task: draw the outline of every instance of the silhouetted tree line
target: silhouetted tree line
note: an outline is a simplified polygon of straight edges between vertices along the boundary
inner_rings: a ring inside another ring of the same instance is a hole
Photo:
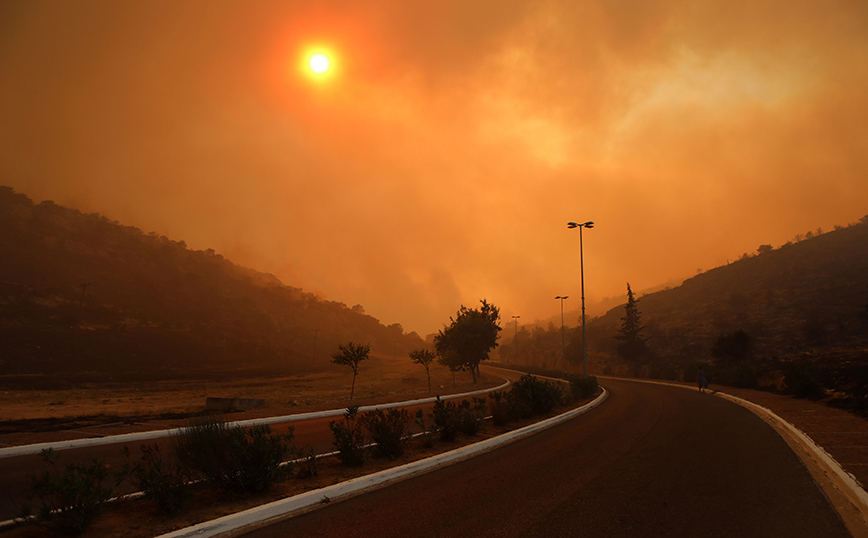
[[[385,326],[358,305],[351,309],[339,302],[322,300],[298,288],[284,285],[274,276],[235,265],[210,249],[201,252],[188,249],[185,243],[118,223],[96,213],[86,214],[47,201],[37,204],[8,187],[0,187],[0,349],[0,374],[24,374],[60,372],[93,372],[94,378],[131,375],[158,377],[219,372],[294,371],[327,367],[339,343],[350,340],[370,342],[373,349],[387,355],[404,354],[423,342],[415,333],[405,334],[400,324]]]

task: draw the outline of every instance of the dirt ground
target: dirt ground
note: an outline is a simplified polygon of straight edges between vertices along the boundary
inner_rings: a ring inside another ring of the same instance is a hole
[[[349,396],[352,383],[352,370],[335,366],[329,371],[278,378],[256,378],[225,381],[203,380],[114,384],[90,384],[63,390],[0,390],[0,447],[66,439],[115,434],[124,431],[170,428],[186,424],[189,417],[204,413],[206,397],[265,399],[264,408],[229,414],[230,419],[237,420],[343,407],[350,404]],[[355,386],[354,403],[365,404],[465,391],[468,387],[483,388],[487,385],[473,385],[470,373],[461,372],[456,373],[454,389],[452,372],[435,364],[431,366],[431,393],[429,393],[425,369],[408,361],[374,357],[368,363],[362,362]]]

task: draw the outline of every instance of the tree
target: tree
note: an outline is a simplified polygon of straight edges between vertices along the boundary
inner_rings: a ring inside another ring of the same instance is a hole
[[[458,354],[454,350],[449,350],[444,353],[440,354],[437,362],[441,365],[448,368],[452,372],[453,388],[455,388],[455,372],[459,371],[463,371],[466,369],[466,365]]]
[[[640,322],[640,313],[637,306],[637,302],[628,282],[627,287],[627,292],[628,300],[625,306],[625,315],[622,319],[622,325],[616,338],[619,341],[617,345],[617,351],[621,358],[630,361],[637,361],[647,354],[648,351],[645,338],[641,334],[643,327]]]
[[[360,362],[369,358],[370,349],[370,345],[358,345],[350,342],[345,346],[339,344],[339,352],[334,354],[332,357],[335,364],[350,366],[353,370],[353,379],[350,400],[353,400],[355,382]]]
[[[436,358],[436,354],[430,350],[422,349],[415,349],[410,352],[409,356],[413,363],[421,365],[426,369],[428,384],[428,391],[431,392],[430,373],[430,365]]]
[[[498,333],[502,330],[499,324],[499,308],[482,300],[480,309],[469,309],[462,304],[455,318],[450,318],[451,324],[439,332],[434,341],[435,349],[440,356],[446,358],[451,352],[457,357],[449,360],[454,364],[460,364],[471,371],[474,384],[476,381],[480,362],[489,358],[489,352],[497,346]]]

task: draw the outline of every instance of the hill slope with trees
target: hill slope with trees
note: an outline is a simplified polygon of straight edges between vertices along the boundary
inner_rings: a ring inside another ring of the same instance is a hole
[[[712,382],[747,387],[764,387],[819,398],[826,397],[843,406],[868,412],[868,215],[859,222],[824,233],[820,230],[801,235],[778,248],[762,244],[755,253],[687,279],[679,286],[643,295],[636,302],[645,350],[641,353],[623,354],[625,304],[587,322],[589,367],[592,373],[647,376],[668,379],[695,380],[696,371],[703,367]],[[560,328],[550,324],[548,330],[537,328],[523,336],[519,330],[517,345],[503,345],[499,356],[501,361],[553,368],[580,369],[582,349],[581,326],[568,330],[565,365],[561,358]]]
[[[86,214],[45,201],[35,205],[27,196],[0,186],[0,367],[4,383],[50,374],[67,374],[96,379],[155,379],[191,376],[273,372],[289,373],[325,367],[341,342],[362,342],[385,354],[403,353],[423,344],[416,333],[405,334],[399,323],[386,326],[365,313],[360,304],[350,308],[339,302],[322,300],[312,294],[284,284],[275,277],[236,265],[211,250],[193,251],[182,242],[124,225],[96,213]]]

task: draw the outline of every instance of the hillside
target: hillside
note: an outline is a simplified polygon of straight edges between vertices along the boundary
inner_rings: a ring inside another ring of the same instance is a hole
[[[293,373],[327,366],[339,343],[354,341],[372,344],[373,351],[386,354],[403,353],[423,343],[416,333],[405,334],[399,324],[384,326],[358,306],[350,308],[339,302],[321,300],[303,290],[285,285],[273,276],[235,265],[212,250],[192,251],[185,243],[123,225],[98,214],[86,214],[45,201],[37,204],[8,187],[0,187],[0,374],[3,384],[37,379],[41,384],[50,383],[53,376],[96,380],[132,378],[152,379],[268,372]]]
[[[686,280],[681,286],[642,296],[638,302],[650,354],[630,365],[616,356],[615,337],[624,315],[623,305],[589,323],[588,344],[599,371],[631,370],[660,377],[674,377],[684,371],[689,379],[700,366],[718,377],[717,382],[747,385],[773,385],[782,390],[795,391],[794,369],[819,384],[812,392],[818,397],[825,395],[845,401],[847,406],[868,409],[868,235],[868,217],[861,222],[826,233],[808,234],[808,238],[773,249],[769,246],[761,247],[757,253]],[[742,330],[750,339],[745,358],[736,358],[712,351],[719,340]]]
[[[764,244],[755,254],[686,279],[681,285],[637,297],[644,337],[647,341],[648,353],[629,362],[617,355],[617,338],[625,311],[623,303],[587,323],[589,368],[592,373],[648,376],[669,379],[693,379],[699,367],[708,372],[711,382],[748,387],[765,387],[833,400],[842,406],[868,413],[868,216],[860,222],[825,233],[811,233],[776,249]],[[569,328],[566,335],[566,365],[562,358],[560,324],[550,323],[548,327],[520,328],[514,343],[511,338],[499,348],[498,360],[547,368],[579,369],[582,353],[581,327]],[[740,333],[748,341],[746,354],[734,357],[720,352],[719,342]]]

